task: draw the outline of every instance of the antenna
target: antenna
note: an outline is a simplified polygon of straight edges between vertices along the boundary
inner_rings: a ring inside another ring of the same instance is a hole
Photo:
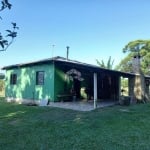
[[[66,49],[67,47],[67,54],[66,58],[68,61],[69,53],[69,48],[71,47],[67,46]]]

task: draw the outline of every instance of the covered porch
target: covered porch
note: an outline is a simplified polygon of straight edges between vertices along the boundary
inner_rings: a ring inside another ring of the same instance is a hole
[[[62,102],[63,100],[63,96],[68,96],[68,99],[63,101],[67,101],[66,102],[66,104],[63,104],[64,106],[69,104],[74,105],[74,103],[69,103],[67,102],[72,102],[74,100],[73,96],[75,96],[75,100],[78,104],[85,104],[85,98],[87,103],[86,105],[87,107],[90,103],[91,109],[96,109],[94,108],[101,107],[105,102],[105,105],[109,104],[110,102],[114,104],[118,102],[121,95],[121,77],[124,77],[130,79],[134,77],[134,75],[133,74],[110,70],[91,65],[84,64],[74,63],[68,61],[64,62],[57,61],[56,60],[55,65],[57,69],[57,72],[59,72],[59,76],[63,77],[60,74],[61,71],[63,73],[65,77],[62,89],[59,90],[56,94],[57,94],[57,98],[62,96],[62,99],[57,99],[58,102]],[[72,87],[75,94],[69,92],[72,90],[72,89]],[[70,82],[70,78],[71,76],[71,80]],[[71,97],[72,94],[72,99]],[[77,106],[80,107],[79,105]]]

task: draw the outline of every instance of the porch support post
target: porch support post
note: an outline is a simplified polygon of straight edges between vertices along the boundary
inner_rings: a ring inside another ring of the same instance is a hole
[[[94,73],[94,109],[96,109],[97,105],[97,73]]]

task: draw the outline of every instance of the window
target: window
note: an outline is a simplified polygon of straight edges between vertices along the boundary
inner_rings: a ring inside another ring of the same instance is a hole
[[[36,73],[36,85],[44,85],[44,71],[39,71],[37,72]]]
[[[17,84],[17,74],[11,74],[10,77],[10,84],[14,85]]]

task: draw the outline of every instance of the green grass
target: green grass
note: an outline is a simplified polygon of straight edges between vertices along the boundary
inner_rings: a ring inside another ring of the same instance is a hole
[[[46,107],[28,106],[18,105],[14,103],[7,103],[0,99],[0,150],[13,150],[11,149],[19,150],[82,150],[149,150],[150,146],[150,104],[139,104],[132,106],[127,107],[123,106],[116,106],[107,108],[99,109],[89,112],[81,112],[75,111],[56,108]]]

